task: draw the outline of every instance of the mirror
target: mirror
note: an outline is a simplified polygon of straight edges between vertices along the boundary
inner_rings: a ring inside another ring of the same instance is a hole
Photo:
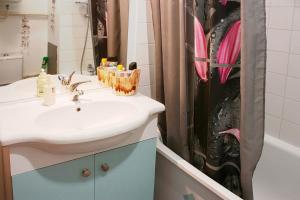
[[[96,66],[100,66],[101,58],[108,58],[109,61],[117,62],[122,64],[126,67],[127,57],[127,50],[128,30],[129,8],[129,0],[90,0],[91,4],[92,22],[92,28],[93,38],[95,57],[95,62]]]
[[[55,81],[57,94],[61,94],[60,87],[60,83],[57,78],[57,74],[69,75],[74,71],[76,71],[73,82],[89,79],[93,82],[81,86],[87,89],[97,89],[101,88],[96,76],[96,67],[100,65],[101,58],[106,57],[117,61],[125,65],[127,60],[127,49],[129,0],[38,0],[0,0],[0,99],[0,103],[10,102],[36,98],[36,80],[43,65],[47,73],[52,75]]]

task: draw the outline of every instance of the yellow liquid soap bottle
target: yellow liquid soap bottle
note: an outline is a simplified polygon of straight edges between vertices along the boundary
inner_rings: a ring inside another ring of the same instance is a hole
[[[44,69],[41,69],[41,71],[37,79],[37,96],[39,97],[43,97],[45,93],[45,92],[44,88],[47,83],[47,75]]]

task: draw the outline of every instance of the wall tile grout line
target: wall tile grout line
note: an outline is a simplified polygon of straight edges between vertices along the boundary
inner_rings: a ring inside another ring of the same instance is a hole
[[[286,75],[285,80],[284,85],[285,83],[284,89],[285,87],[284,91],[284,95],[283,104],[281,112],[282,113],[280,122],[279,135],[280,140],[282,138],[282,134],[281,136],[283,130],[282,129],[283,121],[285,117],[284,118],[285,112],[284,114],[286,107],[286,93],[287,87],[286,89],[287,85],[287,77]],[[289,55],[291,54],[292,40],[292,36],[293,32],[291,30],[290,32],[289,49]],[[293,2],[292,19],[291,28],[294,24],[294,19],[295,5],[294,7],[295,3],[295,0]],[[286,74],[288,74],[289,67],[290,61],[290,57],[288,60],[287,66],[288,66],[286,70]]]

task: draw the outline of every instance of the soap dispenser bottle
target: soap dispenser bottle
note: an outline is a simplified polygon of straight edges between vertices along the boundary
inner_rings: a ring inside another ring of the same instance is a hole
[[[44,93],[45,91],[43,98],[43,105],[48,106],[54,105],[55,103],[56,98],[55,93],[56,95],[55,89],[55,85],[52,80],[50,75],[48,75],[47,78],[47,83],[44,87]]]
[[[39,97],[43,97],[44,95],[44,88],[47,83],[47,74],[46,74],[44,69],[41,69],[41,71],[37,79],[37,96]]]

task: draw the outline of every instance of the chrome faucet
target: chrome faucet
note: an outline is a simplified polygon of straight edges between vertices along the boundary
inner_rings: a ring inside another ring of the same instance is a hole
[[[81,90],[78,90],[78,86],[85,83],[91,82],[91,80],[76,82],[71,84],[72,78],[75,73],[75,71],[73,71],[68,77],[68,78],[64,76],[58,76],[59,81],[61,82],[62,86],[65,86],[71,93],[75,93],[75,94],[72,99],[72,101],[77,102],[79,100],[79,96],[83,95],[85,93]]]
[[[77,90],[75,94],[72,99],[73,102],[78,102],[79,100],[79,96],[80,96],[84,94],[83,90]]]
[[[69,89],[73,94],[75,91],[75,94],[72,99],[72,101],[77,102],[79,100],[79,96],[80,96],[84,94],[83,90],[78,90],[77,87],[82,84],[87,83],[92,81],[90,80],[86,81],[83,81],[71,84],[69,88]]]
[[[83,81],[74,83],[69,86],[69,90],[72,92],[74,92],[78,91],[77,88],[79,85],[86,83],[91,82],[91,80],[86,80],[88,81]]]

